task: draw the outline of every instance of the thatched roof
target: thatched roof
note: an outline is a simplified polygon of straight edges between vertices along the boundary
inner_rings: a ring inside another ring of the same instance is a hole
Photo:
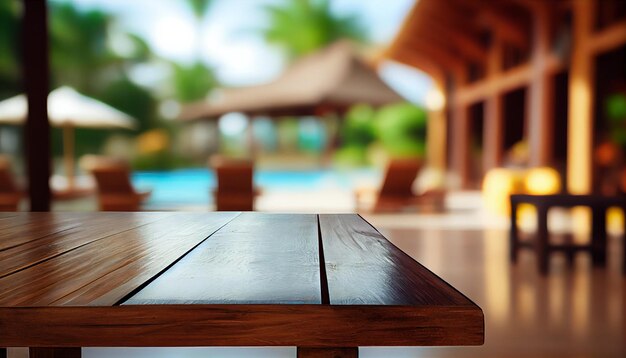
[[[184,106],[180,118],[186,120],[214,118],[230,112],[240,112],[252,115],[280,116],[285,115],[313,115],[331,111],[339,112],[356,103],[367,103],[375,106],[404,101],[399,95],[382,81],[374,69],[357,56],[348,42],[338,42],[320,51],[299,60],[290,67],[275,81],[267,84],[249,87],[225,89],[220,91],[210,100]]]

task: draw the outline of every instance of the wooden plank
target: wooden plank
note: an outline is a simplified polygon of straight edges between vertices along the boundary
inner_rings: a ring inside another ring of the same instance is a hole
[[[16,213],[15,215],[0,218],[0,227],[2,227],[0,234],[0,251],[20,245],[32,241],[37,240],[49,234],[62,231],[79,225],[81,220],[77,214],[76,216],[66,213]]]
[[[161,213],[57,213],[31,213],[20,217],[21,226],[8,229],[3,226],[0,235],[0,241],[7,241],[7,246],[20,240],[22,244],[0,251],[0,278],[37,264],[92,242],[159,220],[163,220],[171,214]]]
[[[84,245],[64,254],[0,279],[0,306],[83,305],[112,305],[166,268],[234,217],[236,213],[191,214],[186,213],[173,213],[167,218]],[[111,220],[110,225],[115,226],[116,222]]]
[[[481,311],[471,306],[456,307],[452,306],[414,307],[410,310],[399,306],[276,305],[198,305],[134,305],[107,307],[27,307],[0,308],[0,346],[73,347],[210,346],[275,346],[328,347],[444,345],[477,345],[483,342],[483,319]]]
[[[426,306],[462,306],[479,308],[467,298],[385,239],[380,233],[358,215],[345,214],[341,215],[319,215],[320,225],[331,305],[393,305]]]
[[[238,304],[253,303],[292,304],[321,303],[321,296],[319,266],[317,220],[315,215],[243,213],[166,272],[123,304],[129,305],[148,304],[210,304],[234,303]]]

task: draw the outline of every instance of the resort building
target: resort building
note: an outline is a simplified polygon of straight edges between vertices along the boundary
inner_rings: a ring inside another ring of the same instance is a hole
[[[626,80],[626,2],[618,0],[562,0],[546,1],[524,0],[478,1],[450,0],[420,0],[413,7],[398,35],[383,56],[429,73],[447,104],[434,114],[430,126],[430,165],[448,169],[456,176],[458,187],[469,188],[478,186],[487,170],[509,164],[509,154],[522,151],[527,167],[553,166],[560,170],[566,189],[573,193],[586,193],[598,188],[597,165],[593,159],[594,150],[606,136],[607,124],[604,103],[610,94],[624,91]]]

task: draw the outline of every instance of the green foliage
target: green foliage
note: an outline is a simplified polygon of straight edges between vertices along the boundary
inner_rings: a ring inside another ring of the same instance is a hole
[[[138,122],[137,131],[142,132],[152,128],[158,123],[155,123],[156,109],[156,101],[150,92],[142,87],[138,86],[127,78],[121,78],[112,83],[98,95],[100,100],[114,107],[135,118]]]
[[[352,39],[358,42],[366,42],[365,29],[355,16],[336,16],[332,14],[328,0],[287,0],[277,5],[269,5],[264,8],[269,20],[269,26],[260,31],[267,42],[281,47],[291,59],[307,54],[324,47],[342,38]]]
[[[107,30],[111,20],[109,16],[101,11],[93,10],[85,12],[79,10],[73,5],[69,3],[50,3],[50,47],[51,69],[53,88],[61,85],[69,85],[89,95],[97,91],[99,85],[106,85],[106,79],[110,77],[110,73],[95,80],[94,77],[104,71],[112,71],[119,63],[107,46]]]
[[[212,0],[187,0],[188,3],[197,19],[201,19],[205,16],[213,2]]]
[[[376,111],[371,106],[363,105],[353,106],[346,115],[345,122],[341,129],[341,136],[343,140],[343,147],[336,152],[335,161],[341,165],[363,165],[368,163],[374,150],[392,157],[422,157],[425,152],[426,123],[427,117],[425,111],[419,107],[408,103],[402,103],[385,106]]]
[[[199,100],[205,98],[210,91],[218,85],[218,81],[215,77],[213,70],[199,61],[190,66],[186,66],[181,64],[172,64],[174,70],[173,74],[175,97],[182,102],[187,102]]]
[[[19,0],[0,0],[0,97],[3,99],[20,93],[20,74],[18,50],[19,25],[20,23],[18,9]]]
[[[605,110],[609,121],[610,131],[610,135],[613,141],[622,147],[626,149],[626,94],[622,93],[617,93],[608,97],[605,102]]]
[[[135,170],[146,171],[150,171],[171,170],[173,169],[190,167],[194,165],[194,163],[187,159],[177,155],[169,150],[164,150],[158,152],[140,155],[133,160],[132,165]]]
[[[333,158],[335,163],[341,166],[362,166],[368,164],[367,151],[365,147],[354,145],[348,145],[341,148],[336,151]]]
[[[375,125],[378,139],[389,154],[394,157],[419,156],[423,156],[425,152],[426,122],[427,118],[426,112],[419,107],[408,103],[403,103],[386,106],[380,109],[376,116],[376,123]]]
[[[360,104],[354,106],[347,112],[343,126],[341,130],[341,137],[344,144],[348,146],[356,146],[365,148],[376,139],[376,135],[374,127],[374,121],[375,111],[370,105]]]

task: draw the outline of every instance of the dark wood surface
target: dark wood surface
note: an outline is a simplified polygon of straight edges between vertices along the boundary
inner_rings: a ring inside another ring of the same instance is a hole
[[[348,214],[342,215],[320,215],[320,225],[328,283],[330,303],[345,305],[393,305],[416,306],[430,305],[473,306],[472,302],[388,241],[374,228],[359,216]]]
[[[67,251],[34,265],[22,264],[26,268],[0,278],[0,306],[98,305],[113,305],[139,286],[159,273],[234,217],[237,214],[223,213],[208,216],[201,214],[170,214],[161,220],[162,214],[125,213],[126,218],[135,222],[136,227],[129,230],[127,225],[117,223],[125,221],[117,214],[111,213],[101,214],[91,214],[94,221],[98,221],[98,217],[108,218],[109,222],[105,229],[114,228],[115,233],[107,236],[76,247],[70,245],[64,246],[62,242],[75,240],[73,235],[59,237],[53,248],[62,247]],[[84,232],[97,238],[96,233],[85,227]],[[152,225],[145,225],[148,216],[153,216]],[[34,260],[39,260],[41,256],[36,256]],[[50,214],[42,213],[44,217]],[[10,263],[6,266],[16,266]]]
[[[226,303],[245,304],[321,304],[319,265],[317,221],[316,215],[243,213],[227,226],[197,247],[193,252],[130,299],[124,304],[222,304]]]
[[[166,218],[167,214],[152,215],[138,214],[129,215],[124,213],[102,217],[84,213],[46,213],[41,215],[36,215],[37,220],[17,220],[11,223],[11,227],[5,229],[0,232],[0,278],[10,274],[45,261],[69,251],[88,244]],[[110,225],[113,220],[116,225]]]
[[[12,241],[0,252],[6,261],[0,283],[0,346],[41,347],[40,354],[57,354],[49,347],[122,346],[300,346],[305,354],[333,357],[333,350],[321,349],[384,345],[482,345],[484,334],[482,310],[460,293],[391,244],[358,215],[302,215],[247,213],[116,213],[62,214],[34,214],[0,215],[0,234]]]

